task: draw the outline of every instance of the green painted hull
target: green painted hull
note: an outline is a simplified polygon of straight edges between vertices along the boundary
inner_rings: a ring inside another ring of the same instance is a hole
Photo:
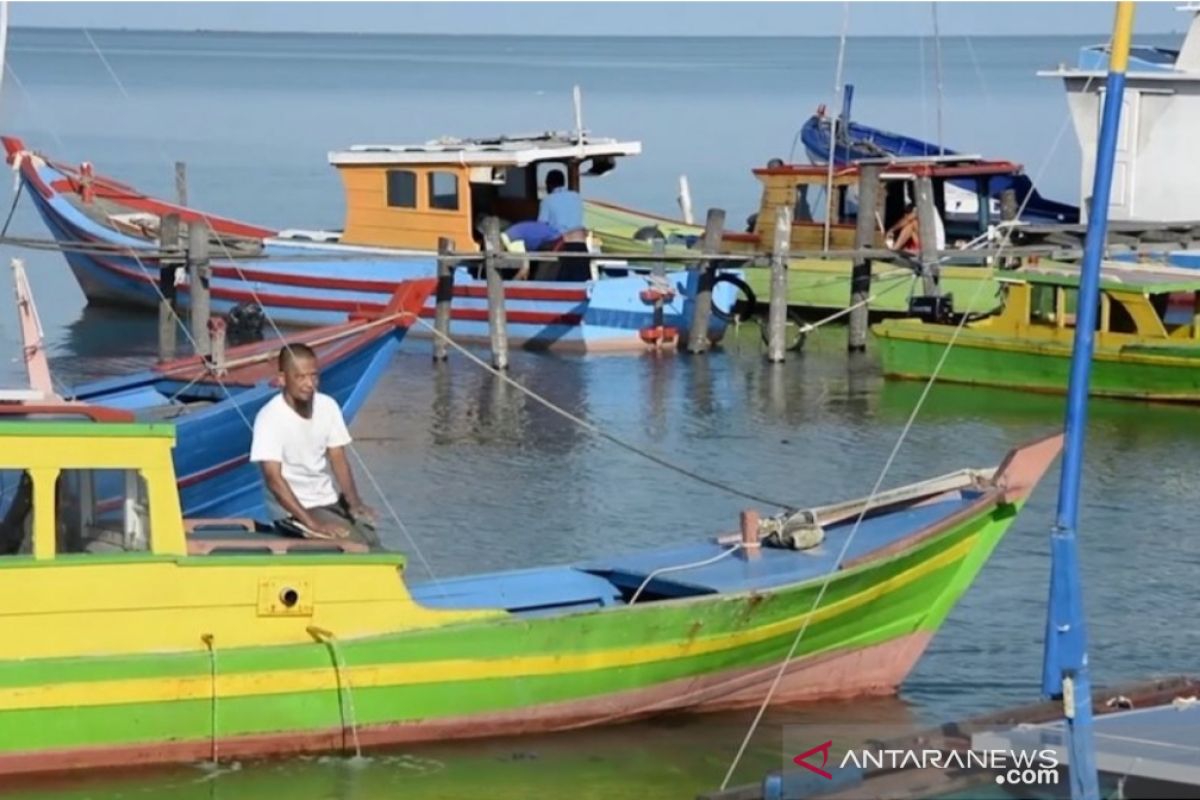
[[[788,273],[788,306],[829,312],[849,307],[852,264],[848,259],[791,259]],[[585,205],[585,222],[600,238],[604,252],[651,254],[652,248],[647,240],[634,238],[636,231],[645,226],[655,226],[667,236],[696,237],[703,233],[703,227],[668,220],[628,209],[590,202]],[[1000,285],[990,268],[943,266],[940,286],[944,292],[953,294],[955,311],[962,313],[989,313],[999,307]],[[888,314],[907,314],[909,297],[921,287],[911,271],[886,262],[875,262],[872,267],[874,300],[868,306],[873,312]],[[770,272],[764,268],[745,268],[745,279],[760,303],[766,303],[770,295]],[[678,254],[690,252],[681,244],[669,244],[665,251]]]
[[[1028,342],[973,332],[969,327],[962,330],[939,372],[939,380],[1064,394],[1068,384],[1071,354],[1070,346],[1052,342]],[[1155,400],[1200,402],[1200,347],[1186,345],[1178,347],[1126,347],[1119,351],[1097,349],[1091,370],[1090,391],[1094,396]],[[920,326],[910,322],[884,322],[874,328],[884,372],[887,376],[916,379],[928,379],[935,371],[953,331],[949,326]]]
[[[696,698],[661,696],[662,704],[622,704],[621,697],[781,663],[820,591],[822,578],[766,592],[659,602],[556,617],[504,618],[338,643],[342,668],[336,671],[329,647],[319,643],[223,650],[218,641],[215,664],[203,653],[0,662],[0,771],[20,771],[49,753],[107,752],[105,764],[203,757],[213,736],[233,752],[246,737],[299,737],[259,751],[336,748],[352,718],[368,742],[480,736],[604,722],[668,708],[694,708]],[[931,637],[970,584],[1017,513],[1019,503],[994,504],[895,555],[835,573],[797,650],[797,662],[916,637]],[[611,715],[586,708],[587,702],[612,698]],[[522,721],[502,726],[478,722],[510,713]],[[68,705],[51,698],[64,691],[79,699]],[[558,716],[546,710],[568,709]]]

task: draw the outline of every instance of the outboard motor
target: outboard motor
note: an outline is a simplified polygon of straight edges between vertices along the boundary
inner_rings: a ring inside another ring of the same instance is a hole
[[[233,307],[226,316],[228,342],[234,346],[263,340],[263,328],[265,320],[265,312],[259,304],[251,302],[245,302]]]

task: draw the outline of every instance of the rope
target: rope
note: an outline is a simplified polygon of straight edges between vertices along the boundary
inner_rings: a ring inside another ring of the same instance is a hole
[[[643,591],[650,582],[659,575],[670,572],[684,571],[709,565],[717,562],[742,549],[743,544],[739,542],[714,556],[700,561],[679,565],[663,567],[650,572],[631,597],[627,604],[631,606],[635,604]]]
[[[871,493],[865,502],[837,558],[826,574],[819,591],[792,643],[756,713],[722,781],[720,789],[725,790],[743,757],[807,630],[809,622],[824,596],[834,576],[840,568],[843,560],[884,480],[918,416],[968,318],[968,314],[963,314],[920,395],[885,463]],[[1049,153],[1040,166],[1036,177],[1039,181],[1044,171],[1049,164],[1071,122],[1069,115],[1063,122],[1051,144]],[[1001,249],[1010,245],[1014,226],[1004,227],[1004,236]],[[972,307],[985,283],[979,280],[968,305]],[[1031,198],[1032,192],[1022,200],[1017,215],[1018,219]],[[1089,77],[1085,92],[1093,79]]]
[[[790,509],[794,504],[737,489],[673,463],[662,457],[606,431],[566,410],[487,363],[445,334],[441,333],[428,320],[418,319],[418,323],[459,353],[492,375],[502,380],[554,413],[597,436],[671,471],[728,494],[768,505]]]

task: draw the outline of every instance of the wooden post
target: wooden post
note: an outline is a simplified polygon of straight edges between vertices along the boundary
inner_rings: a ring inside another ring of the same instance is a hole
[[[187,258],[189,273],[190,307],[190,324],[196,354],[207,357],[212,353],[207,322],[210,315],[210,286],[211,270],[209,256],[209,227],[204,221],[199,219],[189,223]]]
[[[175,181],[177,204],[181,206],[187,206],[188,202],[187,184],[186,163],[181,161],[175,161]]]
[[[916,178],[916,209],[918,217],[918,231],[921,245],[920,254],[923,293],[927,296],[937,296],[939,292],[939,275],[937,229],[934,217],[936,213],[931,176],[923,175]]]
[[[705,352],[709,346],[708,330],[711,316],[712,291],[715,280],[717,261],[703,261],[698,268],[697,290],[695,295],[689,333],[688,352],[694,354]],[[721,209],[710,209],[707,214],[702,250],[705,255],[713,255],[719,252],[725,217],[725,211]]]
[[[500,371],[508,368],[508,345],[504,289],[502,277],[499,270],[500,264],[500,227],[498,218],[489,216],[484,220],[484,244],[487,291],[489,332],[493,366]]]
[[[849,326],[849,352],[863,352],[866,348],[869,308],[867,303],[871,290],[872,264],[869,258],[861,257],[855,259],[852,267]],[[855,250],[871,248],[874,244],[877,226],[876,217],[882,168],[878,165],[862,165],[859,172],[858,195],[858,214],[856,223]]]
[[[1002,223],[1011,223],[1017,220],[1019,209],[1015,189],[1010,188],[1001,192],[1000,203],[1001,219]],[[1002,269],[1007,268],[1010,263],[1010,259],[1002,256],[997,262],[997,266]],[[1012,229],[1008,228],[1000,243],[1011,242]]]
[[[792,208],[788,205],[782,205],[777,208],[771,259],[771,277],[768,322],[768,341],[767,360],[771,363],[779,363],[785,360],[786,344],[785,340],[788,304],[787,274],[791,232],[792,228]]]
[[[219,317],[211,317],[206,324],[210,336],[211,348],[211,356],[210,361],[214,373],[219,376],[227,374],[225,353],[226,343],[226,325],[225,320]]]
[[[655,340],[655,349],[661,349],[665,343],[664,318],[664,299],[660,297],[654,301],[653,318],[653,327],[659,336]],[[652,267],[653,286],[660,289],[667,284],[666,272],[666,263],[660,260],[654,260]],[[659,236],[653,239],[652,245],[654,257],[662,257],[665,253],[666,243],[664,238]]]
[[[453,280],[454,266],[448,258],[455,248],[455,240],[441,236],[438,241],[438,254],[434,344],[433,357],[434,362],[446,361],[448,355],[448,347],[446,338],[449,334],[453,288]]]
[[[173,251],[171,256],[159,255],[159,288],[160,292],[158,322],[158,361],[163,362],[173,360],[176,356],[177,331],[178,319],[176,296],[176,275],[181,264],[180,231],[180,220],[178,215],[173,213],[162,216],[159,231],[159,252]]]

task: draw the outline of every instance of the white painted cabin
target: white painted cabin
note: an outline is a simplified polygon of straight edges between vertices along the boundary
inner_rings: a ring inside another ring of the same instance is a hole
[[[1145,222],[1200,221],[1200,159],[1196,155],[1200,134],[1200,3],[1183,8],[1194,15],[1180,51],[1150,46],[1134,46],[1131,52],[1116,152],[1109,219]],[[1080,205],[1085,214],[1090,202],[1101,113],[1108,68],[1108,44],[1082,48],[1076,68],[1060,65],[1058,69],[1038,72],[1038,76],[1062,78],[1067,94],[1068,104],[1081,150]]]

